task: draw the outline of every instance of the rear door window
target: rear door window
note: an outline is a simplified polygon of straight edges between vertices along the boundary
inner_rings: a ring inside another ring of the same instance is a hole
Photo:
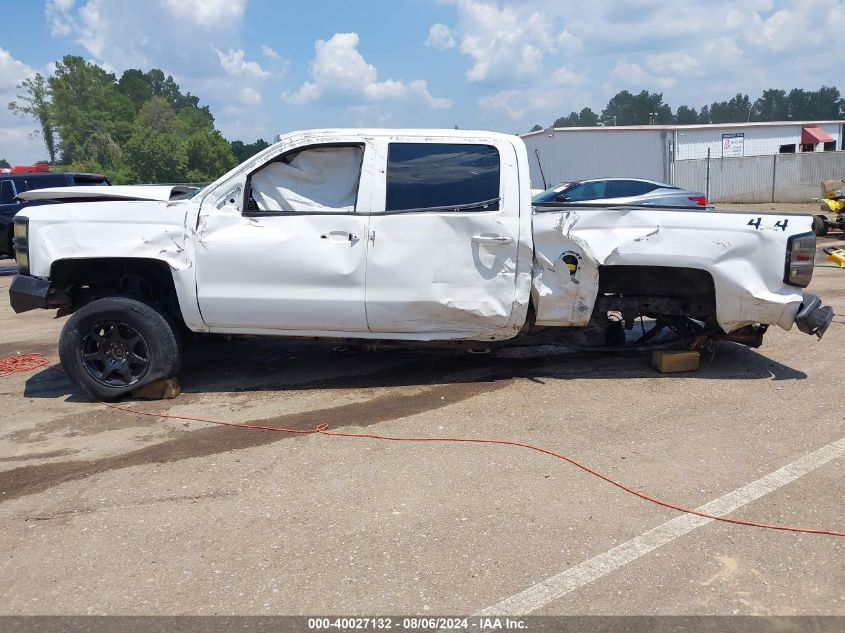
[[[498,149],[487,145],[440,143],[389,143],[386,182],[386,211],[439,210],[446,208],[486,211],[499,209],[500,192],[500,159]]]

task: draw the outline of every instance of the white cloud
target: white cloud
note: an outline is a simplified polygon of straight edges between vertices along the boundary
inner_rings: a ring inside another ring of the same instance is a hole
[[[7,109],[7,104],[17,99],[17,85],[25,79],[35,75],[36,70],[27,64],[14,58],[6,49],[0,48],[0,156],[13,164],[28,164],[45,158],[47,153],[41,138],[37,131],[38,123],[31,119],[16,116]]]
[[[408,85],[411,94],[418,97],[429,107],[435,109],[449,109],[452,105],[451,99],[447,98],[433,97],[429,91],[426,80],[412,80]]]
[[[284,77],[286,75],[290,65],[290,60],[283,58],[276,50],[266,45],[261,46],[263,58],[264,57],[267,65],[266,67],[270,72],[278,78]]]
[[[209,44],[222,49],[233,42],[239,31],[247,0],[129,0],[48,0],[45,6],[45,17],[53,37],[71,38],[81,45],[96,62],[119,71],[133,67],[148,69],[156,66],[172,74],[193,77],[201,77],[215,74],[219,69],[219,62]]]
[[[544,63],[546,55],[558,53],[558,46],[566,48],[578,47],[580,41],[576,36],[565,31],[557,32],[554,21],[549,19],[544,10],[533,2],[525,2],[502,5],[484,0],[457,0],[458,20],[457,32],[460,42],[460,51],[472,59],[472,65],[466,72],[466,78],[472,82],[483,82],[500,79],[521,79],[541,76],[544,71]]]
[[[565,66],[561,66],[552,73],[551,79],[551,83],[558,86],[567,85],[579,85],[585,83],[587,79],[584,75],[578,73]]]
[[[259,92],[252,88],[248,87],[244,87],[241,91],[241,100],[244,104],[249,105],[256,105],[261,103],[262,98]]]
[[[425,42],[425,46],[434,48],[441,51],[453,48],[457,45],[451,31],[446,25],[438,23],[430,27],[428,36]]]
[[[636,63],[627,62],[623,60],[619,60],[616,64],[612,72],[619,80],[625,84],[632,85],[637,85],[646,83],[650,78],[641,66]]]
[[[245,60],[245,53],[243,49],[231,49],[225,52],[215,48],[221,66],[228,75],[237,76],[243,76],[257,78],[264,78],[269,77],[271,73],[263,69],[257,62]]]
[[[282,58],[277,51],[270,47],[266,45],[262,45],[262,55],[269,59],[278,61],[282,60]]]
[[[70,14],[76,0],[47,0],[45,7],[45,16],[47,20],[50,31],[53,36],[66,36],[71,34],[75,27],[75,22]]]
[[[497,110],[501,111],[514,121],[521,121],[527,112],[546,109],[552,105],[551,100],[541,92],[532,96],[523,90],[504,90],[491,95],[481,97],[478,102],[480,107],[487,110]]]
[[[583,40],[566,29],[565,29],[559,33],[556,39],[559,46],[567,52],[572,53],[579,51],[583,48]]]
[[[33,76],[36,72],[32,67],[14,58],[9,52],[0,47],[0,94],[7,96],[14,93],[18,84],[25,79]],[[5,103],[0,105],[5,106]]]
[[[173,16],[188,20],[201,27],[211,29],[229,26],[238,25],[243,17],[247,0],[164,0],[164,4]]]
[[[658,54],[651,54],[646,56],[646,64],[653,72],[661,74],[669,74],[683,76],[688,76],[697,72],[701,67],[701,63],[696,59],[691,56],[688,52],[682,50],[680,51],[674,51]]]
[[[295,104],[303,104],[319,100],[340,102],[351,104],[379,100],[401,98],[414,95],[431,108],[447,108],[451,106],[451,100],[432,97],[425,81],[418,80],[408,83],[391,79],[379,82],[377,68],[366,61],[358,49],[359,39],[357,33],[338,33],[328,40],[318,40],[315,44],[315,56],[310,65],[311,80],[304,83],[296,92],[283,94],[286,101]]]

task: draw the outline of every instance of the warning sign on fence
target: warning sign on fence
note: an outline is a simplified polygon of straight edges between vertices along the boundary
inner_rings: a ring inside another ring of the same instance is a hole
[[[722,135],[722,158],[742,157],[744,154],[744,133],[727,133]]]

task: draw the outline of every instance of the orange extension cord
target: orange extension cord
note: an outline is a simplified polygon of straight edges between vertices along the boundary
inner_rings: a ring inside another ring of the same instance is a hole
[[[41,354],[36,353],[32,354],[22,354],[0,359],[0,377],[5,377],[18,372],[29,371],[48,365],[48,360]]]
[[[368,439],[388,441],[459,443],[491,444],[526,448],[562,460],[630,494],[654,504],[680,512],[726,523],[774,530],[845,537],[845,532],[841,531],[807,528],[765,523],[729,518],[710,514],[658,499],[618,482],[575,460],[559,453],[534,445],[518,441],[488,438],[448,437],[407,437],[365,433],[353,433],[328,430],[329,426],[324,423],[310,429],[292,429],[253,424],[214,420],[194,417],[139,411],[129,407],[103,403],[110,408],[142,416],[199,422],[239,428],[294,434],[317,434],[334,437]],[[30,371],[49,364],[42,354],[22,354],[6,358],[0,359],[0,378],[22,371]]]
[[[405,437],[366,433],[358,433],[330,431],[328,424],[323,423],[311,429],[292,429],[245,423],[241,423],[159,413],[152,413],[136,410],[129,407],[104,403],[108,407],[133,414],[151,417],[208,423],[225,426],[292,434],[317,434],[334,437],[369,439],[387,441],[461,443],[490,444],[526,448],[564,461],[632,495],[660,506],[682,513],[691,514],[725,523],[782,531],[845,537],[845,532],[840,531],[797,527],[735,519],[714,515],[661,500],[640,492],[614,480],[575,460],[554,451],[520,441],[486,438],[452,437]]]

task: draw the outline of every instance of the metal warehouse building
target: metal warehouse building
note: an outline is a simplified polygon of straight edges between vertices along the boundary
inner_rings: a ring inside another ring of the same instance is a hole
[[[845,121],[787,121],[689,125],[663,125],[563,128],[551,128],[523,135],[529,153],[532,188],[542,188],[569,180],[609,177],[635,177],[673,183],[691,189],[708,192],[713,201],[758,202],[780,201],[791,202],[804,201],[819,195],[820,180],[845,177]]]

